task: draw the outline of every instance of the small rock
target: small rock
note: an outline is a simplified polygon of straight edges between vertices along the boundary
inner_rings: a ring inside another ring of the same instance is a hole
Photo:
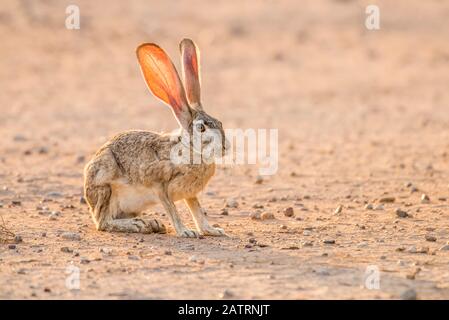
[[[283,211],[285,216],[288,217],[293,217],[294,215],[294,209],[292,207],[288,207],[283,210],[285,211]]]
[[[233,294],[230,290],[226,289],[224,291],[219,294],[219,298],[222,299],[227,299],[232,297],[233,295]]]
[[[17,273],[22,275],[26,274],[26,270],[22,268],[18,270]]]
[[[229,213],[227,209],[226,208],[222,208],[224,209],[221,209],[220,214],[221,215],[225,216],[229,215]]]
[[[433,235],[428,234],[426,235],[425,236],[425,240],[430,242],[434,242],[438,239]]]
[[[47,154],[49,151],[47,147],[43,146],[42,146],[38,148],[38,153],[41,154]]]
[[[407,250],[408,253],[417,253],[417,248],[414,246],[410,246]]]
[[[249,237],[248,242],[253,244],[257,243],[257,240],[254,238],[250,238]]]
[[[407,289],[400,294],[400,298],[403,300],[416,300],[417,298],[417,294],[416,290],[412,289]]]
[[[226,207],[233,208],[237,208],[238,206],[238,202],[234,199],[230,198],[232,199],[228,199],[226,202]]]
[[[51,198],[58,198],[63,197],[63,194],[59,192],[54,191],[52,192],[48,192],[46,195],[46,197]]]
[[[166,255],[172,255],[172,251],[168,250],[165,250],[164,253]]]
[[[324,239],[323,242],[325,244],[335,244],[335,240],[333,239]]]
[[[289,228],[285,225],[280,225],[280,229],[281,229],[285,230]]]
[[[8,247],[8,249],[12,250],[16,249],[16,245],[14,244],[9,244]]]
[[[250,218],[253,220],[260,220],[261,218],[261,214],[258,212],[253,212],[250,214]]]
[[[100,252],[106,255],[111,255],[112,253],[112,249],[108,248],[100,248]]]
[[[87,203],[84,197],[82,197],[84,196],[80,197],[80,202],[79,200],[80,204],[87,204]]]
[[[79,155],[78,157],[77,155],[76,162],[79,163],[84,163],[85,161],[85,156],[83,155]]]
[[[89,264],[90,262],[91,261],[87,258],[83,257],[80,259],[80,263],[83,264]]]
[[[263,182],[263,177],[258,175],[256,178],[255,183],[256,184],[262,184]]]
[[[252,207],[255,209],[263,209],[264,207],[265,206],[259,203],[255,203]]]
[[[410,188],[410,192],[413,193],[415,193],[419,191],[419,189],[417,187],[413,186]]]
[[[22,204],[20,200],[12,200],[11,203],[13,206],[21,206],[21,204]]]
[[[23,242],[23,238],[19,235],[16,235],[14,238],[14,242],[16,243],[20,243]]]
[[[374,210],[374,206],[371,204],[366,204],[365,206],[365,210]]]
[[[421,202],[422,204],[426,204],[430,203],[430,199],[428,195],[424,194],[422,194],[421,198]]]
[[[274,219],[274,214],[270,212],[265,212],[263,213],[262,213],[260,217],[262,221],[263,220],[267,220]]]
[[[301,241],[301,246],[306,247],[311,247],[313,246],[313,242],[311,241],[303,241],[302,243]]]
[[[73,249],[72,249],[68,247],[61,247],[61,252],[68,253],[73,253]]]
[[[81,236],[77,233],[71,232],[65,232],[61,234],[61,236],[62,238],[68,240],[79,241],[81,240]]]
[[[384,197],[380,199],[379,198],[379,203],[394,203],[396,199],[394,198],[396,197]]]
[[[377,205],[374,209],[374,210],[379,211],[383,211],[384,209],[384,205],[382,204]]]
[[[449,251],[449,244],[447,244],[439,248],[440,251]]]
[[[409,217],[409,214],[405,211],[399,208],[395,210],[396,215],[401,218],[405,218]]]
[[[24,136],[19,134],[17,136],[16,134],[13,138],[13,141],[18,142],[23,142],[28,140],[29,139]]]
[[[309,230],[304,230],[303,233],[304,236],[309,236],[313,233]]]
[[[343,207],[344,206],[340,205],[335,209],[334,214],[338,214],[342,212],[343,208]]]

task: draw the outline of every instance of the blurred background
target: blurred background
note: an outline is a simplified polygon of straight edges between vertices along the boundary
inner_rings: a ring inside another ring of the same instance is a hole
[[[142,79],[135,55],[135,49],[141,42],[156,42],[162,46],[179,67],[178,43],[185,36],[196,41],[202,53],[203,100],[207,111],[224,122],[225,127],[262,128],[278,128],[282,155],[286,172],[295,170],[294,166],[313,157],[317,148],[330,152],[336,148],[352,148],[347,159],[344,152],[334,155],[332,161],[322,164],[320,170],[334,170],[335,164],[342,170],[353,172],[354,166],[367,164],[383,167],[394,159],[394,148],[399,147],[415,147],[421,158],[429,153],[426,139],[419,138],[428,123],[433,122],[431,138],[441,149],[447,146],[448,103],[449,63],[449,2],[440,0],[420,1],[283,0],[225,1],[117,1],[5,0],[0,7],[0,133],[2,137],[1,150],[15,149],[14,141],[27,139],[29,143],[24,152],[39,154],[39,148],[51,148],[55,153],[51,163],[61,169],[74,170],[72,158],[87,157],[112,135],[126,129],[172,130],[177,125],[170,111],[149,93]],[[365,27],[366,7],[374,3],[380,8],[380,30],[369,30]],[[80,10],[80,30],[68,30],[65,26],[66,6],[76,4]],[[374,144],[383,142],[392,149],[389,155],[377,154],[373,163],[373,154],[353,142]],[[47,157],[29,158],[23,165],[49,170]],[[76,173],[83,166],[75,166]]]

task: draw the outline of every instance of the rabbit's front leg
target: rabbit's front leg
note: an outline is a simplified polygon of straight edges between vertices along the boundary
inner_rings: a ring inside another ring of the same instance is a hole
[[[177,235],[181,237],[186,237],[190,238],[199,237],[199,233],[195,230],[191,230],[185,227],[180,218],[178,212],[174,203],[168,196],[166,192],[161,192],[159,197],[165,209],[170,217],[172,223]]]
[[[194,220],[196,226],[199,231],[202,235],[219,236],[225,236],[226,234],[223,229],[219,228],[212,227],[207,220],[203,210],[200,205],[197,197],[185,199],[186,204],[189,208]]]

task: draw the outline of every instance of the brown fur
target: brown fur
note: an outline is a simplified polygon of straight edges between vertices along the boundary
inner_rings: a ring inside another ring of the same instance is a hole
[[[148,233],[157,232],[166,233],[165,225],[156,220],[145,220],[138,217],[142,212],[156,203],[161,202],[168,214],[177,234],[184,237],[195,237],[200,234],[209,235],[225,235],[224,230],[209,225],[196,195],[203,189],[215,172],[215,164],[203,162],[196,164],[176,164],[170,160],[170,153],[174,145],[179,143],[182,133],[192,136],[195,124],[202,123],[206,129],[219,130],[225,143],[224,133],[221,122],[205,113],[197,100],[195,106],[189,106],[186,101],[182,85],[171,61],[162,49],[153,44],[145,44],[138,47],[138,57],[144,76],[151,91],[163,101],[172,106],[180,125],[179,135],[159,134],[153,132],[133,130],[118,134],[100,148],[84,169],[84,193],[97,229],[103,231],[136,232]],[[174,202],[184,199],[191,212],[198,231],[190,230],[185,227],[180,219]],[[196,92],[191,95],[199,98],[199,83],[198,74],[189,74],[190,79],[197,81],[198,85],[192,87]],[[184,66],[185,72],[190,73],[192,69],[198,70],[198,66]],[[190,46],[195,46],[190,40]]]

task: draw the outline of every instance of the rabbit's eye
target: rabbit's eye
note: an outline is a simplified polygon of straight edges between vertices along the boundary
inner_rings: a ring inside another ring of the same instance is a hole
[[[204,125],[205,124],[199,123],[197,124],[196,125],[196,130],[200,132],[204,132],[206,129]]]

